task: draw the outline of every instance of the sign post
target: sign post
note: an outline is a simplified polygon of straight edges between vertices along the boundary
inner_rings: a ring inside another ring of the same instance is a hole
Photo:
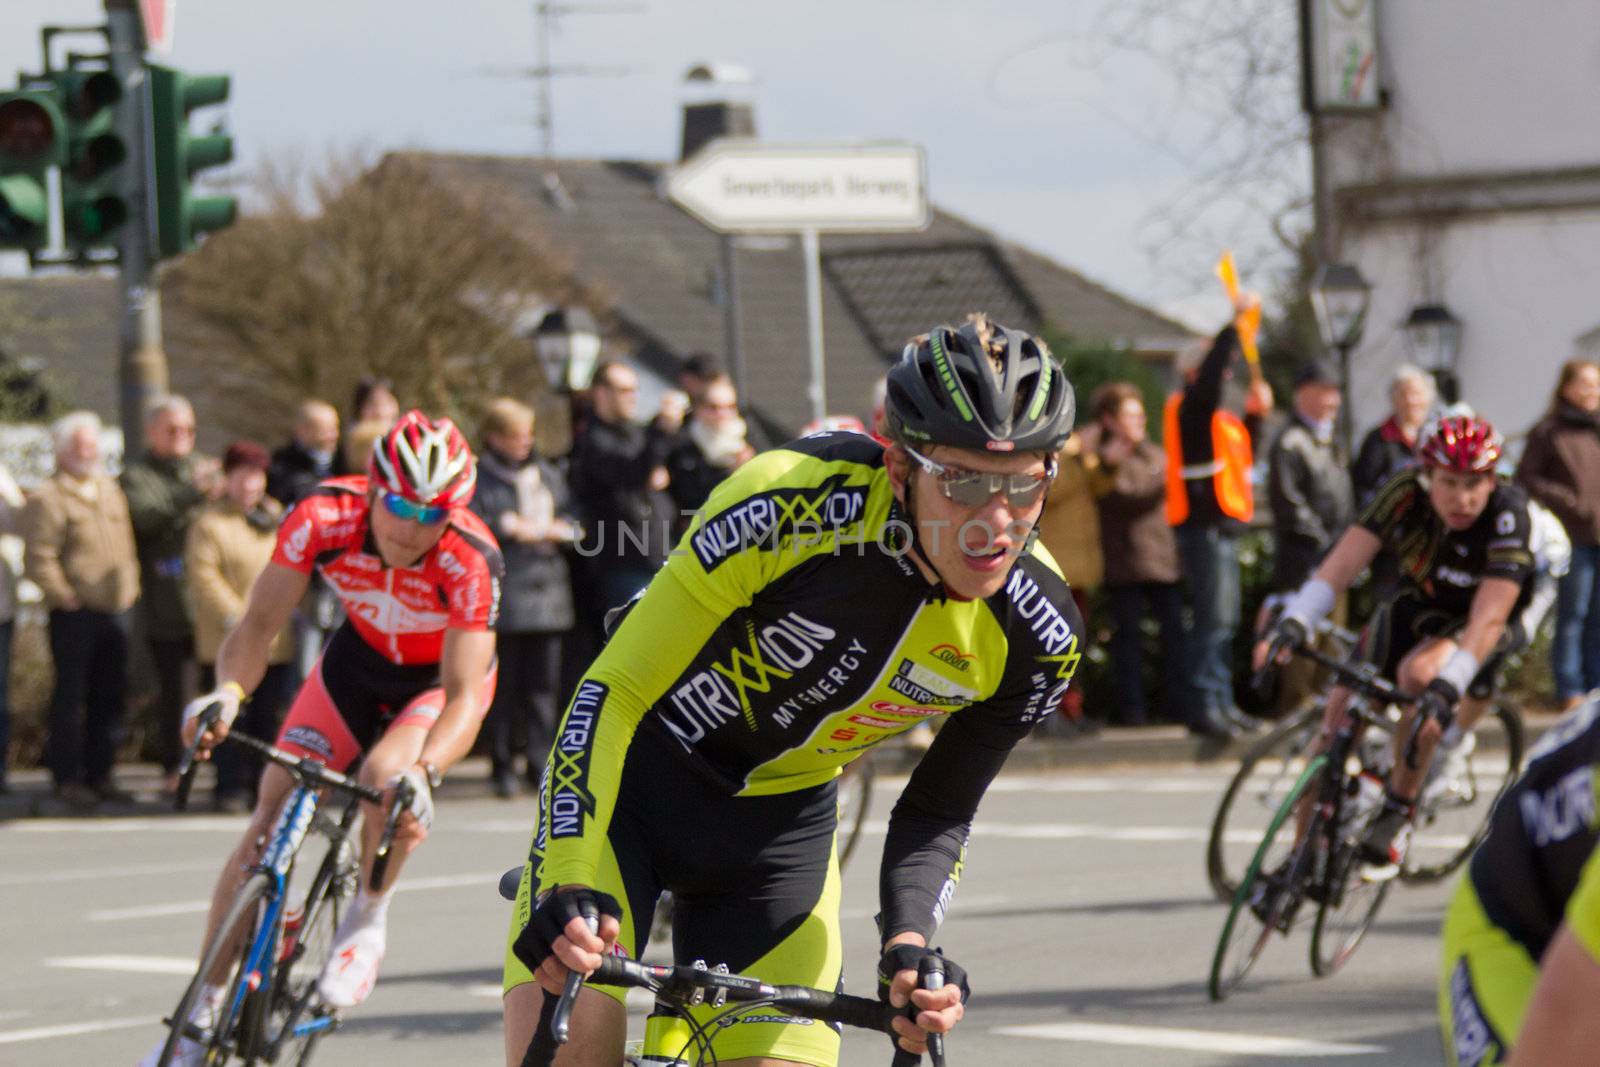
[[[811,382],[808,389],[813,419],[826,415],[819,234],[825,231],[885,232],[923,229],[928,222],[924,152],[920,146],[896,142],[773,144],[741,139],[722,139],[711,143],[671,172],[665,187],[670,200],[719,233],[798,233],[804,258]]]

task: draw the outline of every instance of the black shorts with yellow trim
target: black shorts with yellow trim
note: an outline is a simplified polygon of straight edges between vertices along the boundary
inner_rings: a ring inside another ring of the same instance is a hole
[[[835,850],[837,800],[835,783],[770,796],[732,796],[702,777],[655,732],[643,727],[628,750],[595,887],[616,897],[623,909],[619,945],[637,959],[647,944],[657,901],[664,889],[673,893],[672,956],[679,962],[725,963],[732,972],[753,974],[768,982],[837,989],[841,981],[842,949],[839,922],[840,882]],[[823,1067],[833,1067],[839,1056],[839,1033],[833,1026],[765,1011],[730,1018],[715,1027],[714,1049],[721,1060],[764,1056]],[[545,888],[534,884],[532,857],[521,884],[515,915],[527,916],[530,900]],[[504,984],[507,991],[534,978],[510,951],[508,940]],[[595,988],[621,1001],[626,991],[598,984]],[[696,1008],[702,1023],[718,1012]],[[513,919],[510,941],[520,932],[520,921]]]
[[[1466,618],[1439,609],[1414,590],[1403,590],[1378,607],[1362,633],[1358,653],[1362,659],[1376,666],[1383,677],[1392,680],[1405,657],[1425,640],[1432,638],[1457,638],[1466,625]],[[1469,684],[1467,695],[1477,699],[1487,699],[1496,693],[1499,674],[1507,658],[1526,647],[1528,640],[1520,623],[1514,620],[1506,626],[1501,638]]]

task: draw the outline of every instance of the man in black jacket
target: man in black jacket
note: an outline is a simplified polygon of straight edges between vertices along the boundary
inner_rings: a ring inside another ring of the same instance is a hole
[[[291,509],[298,499],[324,479],[348,473],[339,453],[339,415],[331,405],[319,400],[307,399],[299,405],[291,439],[287,444],[272,453],[266,493]]]
[[[669,480],[665,463],[683,418],[686,402],[682,394],[669,394],[657,416],[645,427],[636,426],[638,377],[624,362],[606,361],[596,368],[591,387],[593,414],[571,452],[570,481],[575,503],[586,533],[578,551],[585,558],[598,597],[580,607],[595,630],[607,609],[622,603],[646,585],[669,551],[674,508],[665,493]]]
[[[1278,592],[1298,589],[1352,518],[1352,489],[1347,458],[1333,431],[1341,400],[1338,375],[1328,364],[1318,361],[1304,365],[1296,375],[1292,415],[1271,450],[1269,462],[1269,493],[1275,548],[1272,588]]]

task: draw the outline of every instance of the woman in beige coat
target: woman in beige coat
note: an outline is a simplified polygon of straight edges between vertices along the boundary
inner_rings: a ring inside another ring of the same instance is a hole
[[[229,446],[222,461],[226,487],[222,498],[205,507],[187,532],[185,559],[202,690],[214,689],[216,656],[224,637],[242,615],[251,585],[270,561],[283,508],[264,493],[270,457],[266,449],[255,442],[239,441]],[[241,712],[235,728],[267,742],[275,737],[283,714],[299,683],[291,662],[294,643],[288,628],[271,645],[268,671]],[[261,761],[239,746],[223,745],[216,752],[217,785],[214,804],[219,811],[252,811]]]

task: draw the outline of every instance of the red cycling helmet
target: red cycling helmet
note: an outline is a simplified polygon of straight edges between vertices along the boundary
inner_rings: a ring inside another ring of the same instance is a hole
[[[1465,473],[1480,473],[1493,471],[1501,455],[1503,442],[1500,435],[1487,420],[1469,414],[1446,415],[1431,423],[1419,438],[1416,450],[1418,457],[1425,466]]]
[[[473,495],[476,477],[475,459],[465,437],[449,418],[431,419],[418,410],[407,411],[375,444],[369,468],[369,477],[374,485],[421,505],[450,508],[467,505]]]

